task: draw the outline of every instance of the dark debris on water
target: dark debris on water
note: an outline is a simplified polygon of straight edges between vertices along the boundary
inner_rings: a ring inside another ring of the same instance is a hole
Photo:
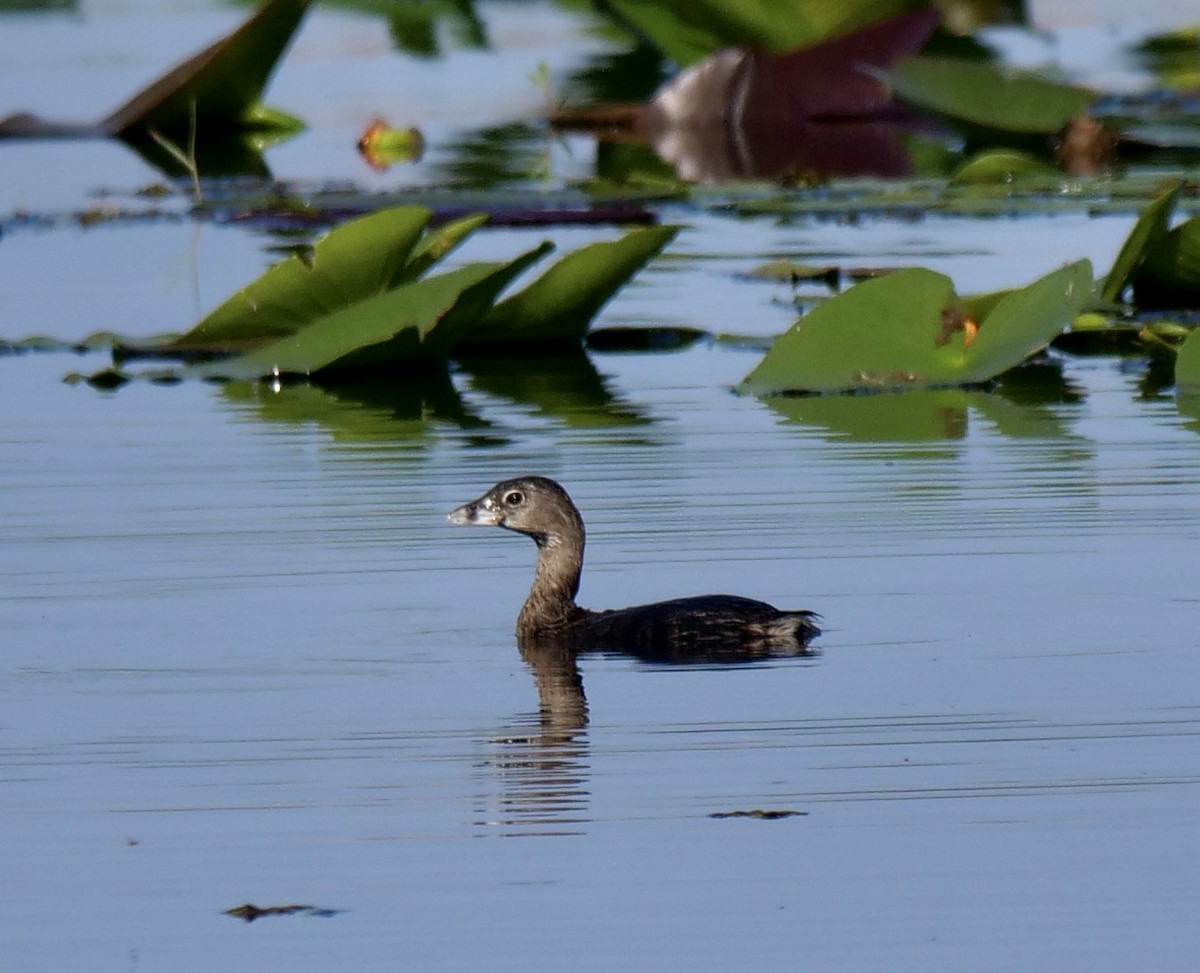
[[[319,908],[315,906],[293,904],[282,906],[273,906],[261,907],[248,903],[227,910],[222,914],[241,919],[248,923],[264,917],[273,916],[293,916],[298,915],[322,918],[330,918],[340,914],[343,910]]]

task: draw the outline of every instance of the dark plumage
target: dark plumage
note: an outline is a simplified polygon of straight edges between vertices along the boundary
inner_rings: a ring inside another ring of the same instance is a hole
[[[560,640],[580,649],[611,649],[666,661],[685,661],[700,655],[707,661],[734,661],[757,655],[801,652],[820,632],[810,611],[783,611],[758,600],[728,595],[712,595],[684,598],[610,611],[590,611],[575,604],[583,562],[585,530],[581,515],[564,489],[555,481],[537,475],[502,481],[477,500],[457,508],[449,514],[450,523],[500,526],[533,537],[539,552],[531,591],[517,619],[517,636],[523,640]]]

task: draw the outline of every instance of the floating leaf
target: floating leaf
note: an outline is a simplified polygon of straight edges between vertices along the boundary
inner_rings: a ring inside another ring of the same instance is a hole
[[[891,94],[874,75],[915,54],[925,44],[940,20],[936,10],[927,9],[880,21],[836,37],[777,54],[758,45],[733,49],[727,46],[684,71],[658,91],[650,106],[657,117],[654,127],[720,124],[732,126],[740,136],[764,126],[785,124],[795,139],[794,127],[810,119],[861,118],[891,107]]]
[[[1158,87],[1187,93],[1194,92],[1200,84],[1200,32],[1194,27],[1171,31],[1146,38],[1133,49],[1145,68],[1153,72],[1158,78]]]
[[[566,255],[529,286],[502,301],[487,312],[466,337],[464,343],[475,346],[515,342],[566,342],[582,340],[596,314],[620,288],[677,234],[678,226],[664,226],[632,230],[619,240],[592,244]]]
[[[1119,301],[1125,289],[1143,262],[1148,251],[1155,247],[1167,233],[1177,200],[1183,183],[1176,183],[1143,209],[1131,232],[1123,244],[1104,282],[1100,295],[1103,301],[1111,303]]]
[[[109,115],[97,122],[79,123],[49,121],[24,112],[0,120],[0,138],[89,137],[118,137],[138,143],[148,141],[152,131],[184,145],[194,124],[201,140],[209,140],[234,130],[265,129],[293,130],[301,125],[295,118],[261,106],[260,97],[277,63],[308,8],[310,0],[270,0],[232,32],[167,72]]]
[[[1144,259],[1134,274],[1132,282],[1136,302],[1140,308],[1195,307],[1200,303],[1200,218],[1193,217],[1178,226],[1150,240],[1146,247]]]
[[[741,275],[748,279],[756,279],[787,283],[796,286],[801,283],[822,283],[831,290],[836,290],[840,284],[841,274],[839,267],[832,265],[813,265],[780,258],[757,266]]]
[[[438,276],[406,284],[324,316],[291,335],[249,353],[198,369],[206,377],[241,378],[295,374],[306,375],[333,369],[370,368],[446,358],[465,328],[477,321],[484,308],[490,307],[499,291],[517,275],[552,248],[546,243],[505,264],[471,264]]]
[[[1001,299],[980,323],[978,334],[963,356],[964,383],[984,381],[1013,366],[1045,346],[1071,322],[1091,296],[1092,274],[1090,262],[1084,259],[1042,277],[1025,287],[1014,290]]]
[[[1175,365],[1175,382],[1177,393],[1195,397],[1200,395],[1200,331],[1193,331],[1178,349]]]
[[[479,345],[484,334],[489,345],[517,342],[571,340],[577,347],[597,310],[677,232],[673,227],[636,230],[616,241],[591,245],[569,255],[535,283],[497,307],[497,296],[534,262],[554,248],[549,241],[507,263],[472,264],[433,278],[421,276],[486,220],[482,215],[465,217],[422,236],[430,212],[417,206],[380,211],[338,227],[314,243],[298,249],[220,306],[184,336],[156,345],[115,348],[115,358],[168,357],[208,361],[191,372],[209,377],[242,378],[446,360],[459,346]]]
[[[830,391],[853,388],[901,386],[908,384],[951,384],[949,364],[917,377],[913,365],[930,366],[930,349],[941,326],[943,312],[957,303],[949,277],[921,268],[911,268],[859,284],[815,308],[775,342],[762,361],[743,381],[741,389],[758,394],[795,390]],[[943,358],[951,353],[945,348]]]
[[[1061,177],[1061,173],[1043,161],[1027,153],[1014,150],[999,149],[982,152],[963,163],[953,174],[951,181],[961,185],[1006,185],[1023,178],[1040,177]]]
[[[217,129],[230,129],[265,122],[266,116],[254,113],[268,80],[309,6],[309,0],[270,0],[236,30],[171,70],[99,123],[106,133],[121,136],[153,130],[170,135],[187,135],[194,110],[197,120],[197,128],[202,137]]]
[[[740,389],[758,394],[788,391],[836,391],[973,384],[983,382],[1016,365],[1051,340],[1073,318],[1090,292],[1091,272],[1088,261],[1080,261],[997,298],[984,318],[976,322],[946,276],[921,268],[904,270],[857,285],[817,307],[777,340],[762,361],[744,380]]]
[[[790,51],[849,33],[859,27],[902,13],[913,5],[905,0],[842,0],[838,3],[814,3],[807,0],[641,0],[608,0],[607,7],[679,65],[690,64],[723,47],[746,45],[776,52]]]
[[[249,137],[257,147],[263,148],[288,136],[296,134],[304,130],[307,126],[301,119],[277,108],[256,101],[244,110],[240,118],[242,125],[250,130]]]
[[[1008,71],[989,63],[915,57],[902,62],[882,76],[899,98],[919,108],[975,128],[1030,135],[1055,133],[1064,127],[1070,119],[1085,112],[1094,99],[1093,93],[1085,89],[1050,81],[1032,74]]]
[[[408,282],[419,278],[454,249],[473,232],[488,221],[488,214],[473,214],[446,224],[426,234],[414,248],[408,260],[393,280],[393,285]]]
[[[709,332],[694,328],[678,326],[646,327],[612,326],[593,330],[587,335],[586,347],[593,351],[614,353],[633,352],[643,353],[672,352],[692,346],[698,342],[712,337]]]
[[[222,304],[173,344],[176,349],[212,348],[220,350],[286,336],[323,317],[387,290],[399,279],[404,279],[406,264],[431,214],[422,207],[400,207],[380,211],[333,229],[308,250],[306,260],[293,253]]]

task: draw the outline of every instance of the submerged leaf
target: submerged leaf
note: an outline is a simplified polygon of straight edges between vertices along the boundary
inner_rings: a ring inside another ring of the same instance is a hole
[[[1145,259],[1147,253],[1155,247],[1167,233],[1183,183],[1176,183],[1143,209],[1131,232],[1123,244],[1104,283],[1099,296],[1106,302],[1117,302]]]
[[[898,97],[917,107],[976,128],[1023,134],[1051,134],[1060,130],[1073,118],[1085,112],[1095,96],[1086,89],[1050,81],[1032,74],[1006,71],[992,64],[922,57],[914,57],[900,63],[883,76]]]
[[[464,344],[483,345],[517,342],[565,342],[581,340],[598,312],[625,283],[653,257],[659,253],[678,232],[678,226],[663,226],[632,230],[619,240],[592,244],[566,255],[529,286],[495,305],[465,337]]]
[[[400,207],[380,211],[337,227],[315,243],[304,260],[294,253],[230,298],[172,344],[178,350],[208,347],[220,350],[286,336],[331,313],[385,291],[404,276],[405,266],[431,214],[424,207]]]
[[[922,268],[903,270],[857,285],[817,307],[777,340],[757,367],[742,381],[741,390],[761,394],[790,391],[838,391],[960,385],[984,382],[1017,364],[1053,339],[1079,310],[1091,290],[1091,269],[1085,260],[1048,275],[1023,288],[979,302],[988,312],[980,321],[973,317],[967,304],[956,296],[949,278]]]

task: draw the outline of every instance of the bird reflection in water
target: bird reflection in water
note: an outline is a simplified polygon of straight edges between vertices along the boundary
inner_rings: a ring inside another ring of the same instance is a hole
[[[498,835],[579,834],[588,820],[590,773],[588,729],[589,709],[578,659],[586,655],[624,656],[650,665],[705,668],[735,666],[785,658],[813,658],[818,652],[790,641],[692,644],[685,649],[677,644],[641,645],[624,649],[583,646],[561,638],[518,638],[520,654],[532,675],[538,698],[538,712],[521,715],[500,734],[490,735],[484,746],[491,752],[484,764],[487,777],[499,779],[499,794],[480,812],[479,823]]]
[[[561,834],[580,833],[579,826],[587,820],[588,784],[587,704],[575,648],[560,643],[520,640],[520,653],[533,675],[538,697],[538,712],[519,716],[501,735],[490,736],[485,745],[491,753],[485,764],[487,776],[499,778],[500,793],[483,812],[480,822],[500,834]]]

